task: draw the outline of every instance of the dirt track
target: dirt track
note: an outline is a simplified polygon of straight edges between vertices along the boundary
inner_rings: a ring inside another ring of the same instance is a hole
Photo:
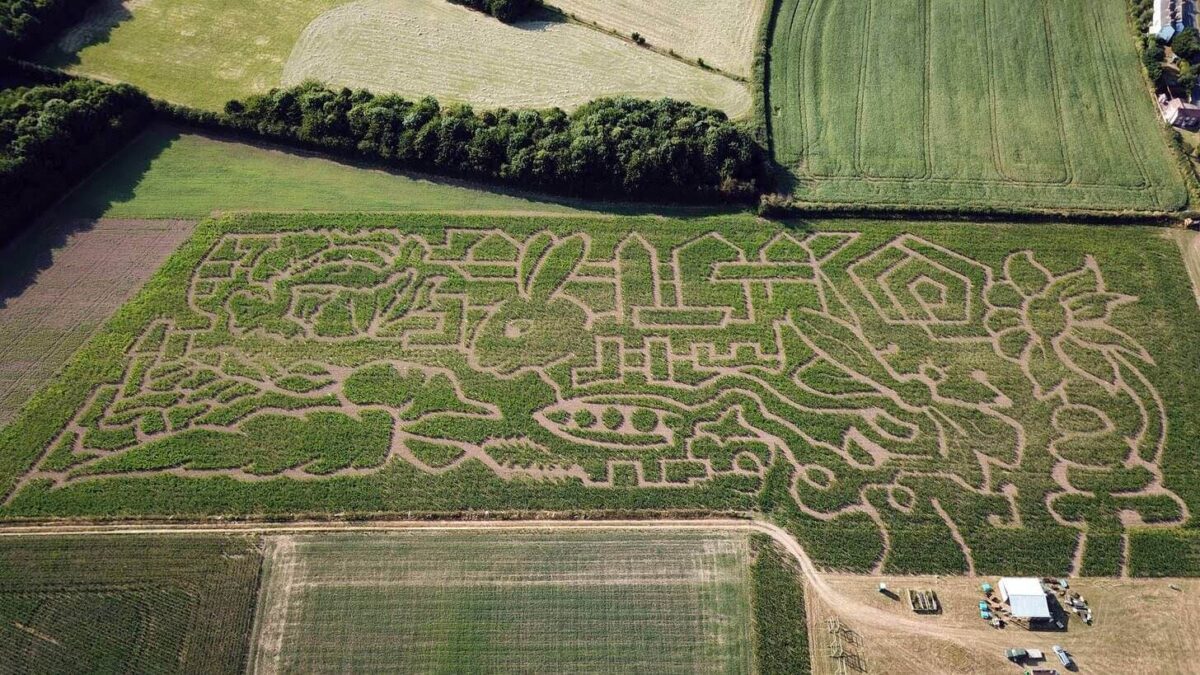
[[[1002,650],[1012,646],[1039,647],[1047,651],[1051,643],[1062,644],[1077,657],[1082,672],[1183,672],[1191,667],[1189,654],[1200,647],[1200,635],[1188,627],[1200,618],[1200,608],[1190,598],[1200,592],[1200,580],[1086,578],[1072,581],[1072,588],[1084,593],[1099,613],[1095,626],[1084,626],[1076,620],[1067,633],[1036,633],[1013,626],[999,632],[976,618],[975,609],[981,577],[909,577],[854,575],[820,572],[797,541],[779,527],[759,520],[703,519],[698,520],[594,521],[421,521],[250,523],[143,524],[18,526],[0,526],[0,537],[102,534],[204,534],[221,533],[276,534],[334,532],[382,532],[404,530],[494,530],[621,529],[640,530],[719,529],[766,533],[793,555],[806,579],[811,653],[814,673],[836,673],[836,663],[827,656],[829,637],[825,621],[835,617],[863,641],[857,652],[865,656],[866,672],[1000,672],[1008,668]],[[909,612],[904,602],[889,600],[874,590],[881,580],[899,592],[908,587],[935,588],[947,611],[937,616],[919,616]]]

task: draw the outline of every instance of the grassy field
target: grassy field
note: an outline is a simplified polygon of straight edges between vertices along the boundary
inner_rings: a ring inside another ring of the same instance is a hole
[[[575,24],[537,22],[511,26],[443,0],[283,0],[106,0],[81,24],[39,57],[43,63],[93,77],[129,82],[170,101],[215,110],[229,100],[312,77],[336,86],[354,86],[418,97],[427,95],[489,107],[573,107],[600,96],[625,94],[651,98],[670,96],[720,108],[736,116],[748,113],[751,103],[748,86]]]
[[[752,70],[758,29],[767,6],[766,0],[553,0],[549,4],[587,23],[593,23],[606,30],[614,31],[628,37],[637,32],[645,38],[649,46],[674,52],[684,58],[692,60],[702,58],[706,64],[748,79]]]
[[[284,66],[296,42],[307,25],[325,11],[344,3],[340,0],[102,0],[80,26],[70,31],[39,57],[43,63],[93,77],[129,82],[170,101],[218,111],[226,101],[279,86]]]
[[[332,84],[415,97],[432,95],[441,100],[465,102],[479,107],[574,108],[596,98],[621,95],[649,98],[671,97],[721,109],[734,118],[750,113],[751,101],[748,86],[731,79],[660,55],[587,27],[560,21],[538,21],[509,25],[443,0],[358,0],[322,14],[305,29],[285,65],[282,80],[289,85],[313,79]]]
[[[1179,528],[1200,505],[1195,446],[1200,420],[1191,374],[1200,371],[1200,319],[1176,242],[1151,229],[993,226],[982,240],[977,225],[829,222],[784,229],[739,216],[684,220],[345,215],[337,216],[233,216],[208,222],[0,437],[3,517],[92,515],[501,510],[761,510],[787,526],[822,564],[857,570],[1116,574],[1140,559],[1139,574],[1155,573],[1155,552],[1189,544]],[[1136,542],[1131,553],[1126,532],[1158,532]]]
[[[776,159],[795,170],[795,195],[804,201],[877,204],[1032,207],[1154,211],[1180,209],[1187,203],[1186,189],[1143,81],[1127,21],[1125,0],[1064,3],[1017,0],[909,0],[847,3],[834,0],[781,0],[774,23],[768,77],[769,117]]]
[[[255,591],[261,560],[253,538],[205,536],[180,537],[99,536],[95,537],[11,537],[0,540],[0,672],[177,672],[240,673],[247,654]]]
[[[199,135],[160,125],[149,129],[74,192],[54,211],[57,218],[202,218],[216,211],[265,211],[380,212],[433,211],[582,212],[574,208],[550,201],[461,186],[448,182],[350,165],[318,157]],[[604,208],[600,205],[580,208]]]
[[[750,549],[747,535],[721,532],[639,532],[615,531],[471,532],[413,532],[404,534],[287,536],[269,538],[251,672],[403,671],[408,672],[691,672],[735,673],[752,671]]]

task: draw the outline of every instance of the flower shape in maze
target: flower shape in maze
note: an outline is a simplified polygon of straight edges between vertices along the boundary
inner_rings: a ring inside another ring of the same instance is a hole
[[[589,233],[514,235],[500,230],[447,230],[440,239],[388,231],[226,235],[199,264],[188,288],[189,303],[208,327],[154,323],[130,353],[123,382],[96,391],[29,477],[64,483],[96,476],[128,454],[187,433],[261,435],[264,416],[301,418],[315,428],[345,420],[389,429],[389,445],[380,455],[334,456],[318,448],[306,456],[220,465],[247,480],[283,475],[301,478],[376,471],[391,458],[437,473],[476,459],[502,477],[573,478],[593,486],[610,486],[630,468],[638,486],[679,487],[727,475],[758,486],[770,465],[786,461],[793,476],[790,493],[803,512],[823,520],[863,512],[888,536],[884,508],[905,516],[927,499],[955,533],[957,526],[935,498],[903,482],[920,477],[1008,505],[989,521],[1020,525],[1016,487],[992,481],[993,470],[1019,471],[1033,452],[1053,455],[1058,489],[1046,496],[1046,506],[1060,522],[1083,530],[1117,505],[1125,522],[1174,523],[1186,519],[1186,505],[1163,487],[1160,464],[1168,428],[1162,401],[1140,366],[1154,363],[1141,345],[1113,325],[1114,311],[1136,299],[1109,291],[1094,259],[1065,274],[1053,274],[1028,251],[1010,255],[1000,271],[910,234],[864,251],[857,233],[780,234],[753,252],[716,233],[705,233],[665,249],[634,232],[598,248]],[[498,402],[479,397],[468,387],[533,377],[553,400],[519,420],[504,420]],[[203,475],[202,461],[156,459],[152,466],[184,475]],[[334,365],[340,349],[363,349],[377,355],[352,367]],[[974,369],[959,373],[952,354],[977,349]],[[1045,443],[1030,448],[1035,424],[1052,429]],[[600,458],[604,472],[580,465],[588,456]],[[472,426],[471,438],[454,438],[459,423]]]

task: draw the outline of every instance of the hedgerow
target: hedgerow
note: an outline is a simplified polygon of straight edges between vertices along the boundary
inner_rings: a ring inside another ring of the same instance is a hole
[[[332,90],[311,82],[287,89],[280,89],[227,104],[224,116],[161,106],[183,117],[342,154],[351,154],[406,167],[501,181],[529,189],[583,197],[688,202],[750,199],[757,194],[764,170],[763,152],[750,134],[719,111],[669,99],[650,101],[626,98],[595,100],[568,114],[560,109],[475,111],[468,106],[443,106],[431,97],[414,102],[397,96],[377,96],[362,90]]]
[[[31,51],[81,19],[89,8],[95,4],[95,0],[0,0],[0,60],[10,55]]]
[[[510,22],[520,19],[532,10],[542,5],[541,0],[449,0],[457,4],[462,4],[495,17],[503,22]]]
[[[127,85],[111,85],[82,80],[75,80],[56,85],[44,85],[6,90],[0,96],[0,195],[0,242],[11,237],[30,216],[65,193],[74,182],[91,171],[143,128],[153,114],[150,102],[140,91]]]

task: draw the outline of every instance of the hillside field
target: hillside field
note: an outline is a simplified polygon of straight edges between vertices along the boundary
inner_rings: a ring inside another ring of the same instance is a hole
[[[178,672],[239,673],[246,657],[261,558],[254,537],[194,535],[187,537],[105,535],[77,537],[0,537],[0,672]]]
[[[634,32],[643,36],[651,47],[672,51],[684,58],[694,60],[700,57],[709,65],[744,78],[751,76],[759,28],[769,0],[553,0],[548,4],[586,23],[593,23],[604,29],[630,37]]]
[[[282,84],[295,85],[312,78],[333,85],[367,89],[378,94],[397,93],[415,99],[429,94],[443,101],[463,102],[482,108],[536,108],[559,107],[570,110],[597,98],[625,95],[650,99],[669,97],[723,110],[732,117],[746,116],[752,107],[749,86],[727,77],[638,47],[625,40],[574,23],[537,19],[509,25],[444,0],[357,0],[323,13],[304,30],[284,66]]]
[[[130,82],[165,100],[217,111],[226,101],[312,78],[334,86],[366,87],[377,93],[398,93],[412,98],[432,95],[447,102],[463,102],[483,107],[573,107],[602,96],[631,95],[646,98],[672,97],[722,109],[734,116],[747,115],[751,107],[750,87],[722,75],[689,65],[580,25],[537,19],[513,26],[442,0],[127,0],[103,0],[87,19],[39,56],[42,63],[100,79]]]
[[[1124,1],[1058,2],[1019,0],[912,0],[845,2],[834,0],[781,0],[774,18],[767,83],[768,117],[776,159],[795,172],[794,195],[805,202],[895,205],[1157,211],[1183,209],[1188,199],[1180,170],[1166,143],[1166,135],[1142,77]]]
[[[206,222],[0,437],[3,517],[494,510],[763,510],[788,527],[822,564],[856,570],[1119,573],[1176,570],[1198,540],[1179,536],[1197,504],[1195,350],[1200,321],[1177,244],[1151,228],[993,227],[982,243],[973,225],[835,222],[781,230],[739,216],[685,220],[344,215],[232,216]]]
[[[52,214],[58,218],[135,218],[139,219],[204,218],[216,211],[329,212],[485,211],[494,212],[580,213],[596,209],[620,209],[614,205],[573,203],[546,197],[510,194],[496,189],[439,178],[345,163],[316,155],[274,147],[260,146],[162,125],[153,125],[65,198]]]

